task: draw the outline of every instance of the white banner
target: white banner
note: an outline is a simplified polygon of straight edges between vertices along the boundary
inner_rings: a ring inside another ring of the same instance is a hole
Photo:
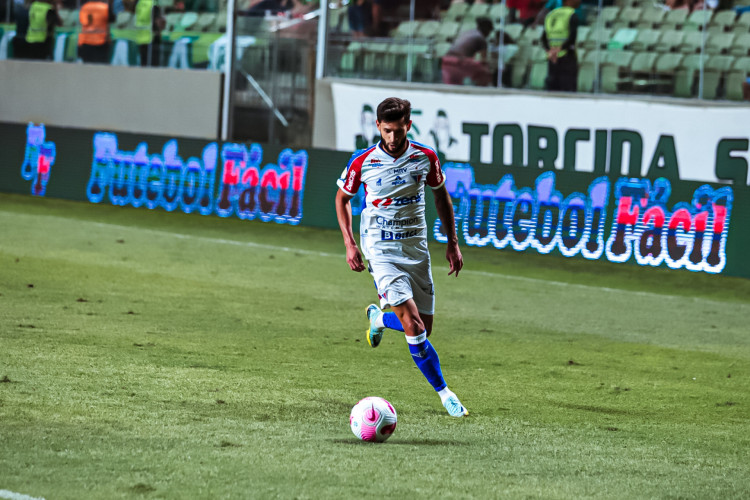
[[[412,139],[439,150],[446,159],[458,162],[477,162],[502,165],[552,166],[586,172],[618,172],[623,175],[645,176],[653,169],[661,175],[686,180],[721,182],[716,173],[717,165],[732,165],[736,172],[738,161],[746,166],[749,156],[747,142],[750,132],[750,109],[741,105],[729,106],[694,104],[645,102],[633,99],[623,99],[513,95],[467,94],[358,85],[334,82],[332,86],[335,123],[335,149],[350,151],[368,146],[379,139],[375,123],[375,109],[383,99],[392,96],[408,99],[412,104]]]

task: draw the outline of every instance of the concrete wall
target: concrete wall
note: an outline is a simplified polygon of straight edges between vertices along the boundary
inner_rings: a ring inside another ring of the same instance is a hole
[[[218,138],[220,119],[221,74],[213,71],[196,71],[161,68],[149,68],[5,60],[0,60],[0,121],[24,123],[32,122],[55,126],[212,139]]]

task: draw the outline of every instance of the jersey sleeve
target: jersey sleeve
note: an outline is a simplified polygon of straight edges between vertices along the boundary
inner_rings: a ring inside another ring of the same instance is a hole
[[[443,186],[445,182],[445,177],[441,167],[440,162],[436,154],[432,151],[429,152],[432,153],[427,155],[430,159],[430,170],[428,174],[427,173],[426,184],[434,190],[439,188]]]
[[[361,172],[363,163],[366,156],[362,150],[354,153],[347,166],[342,173],[340,178],[337,180],[337,184],[342,191],[351,196],[355,196],[361,184]]]

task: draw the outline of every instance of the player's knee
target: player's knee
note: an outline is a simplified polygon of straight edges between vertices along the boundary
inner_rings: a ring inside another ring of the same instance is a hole
[[[425,331],[425,326],[421,319],[417,316],[418,317],[409,316],[403,324],[406,333],[415,336],[420,334]]]

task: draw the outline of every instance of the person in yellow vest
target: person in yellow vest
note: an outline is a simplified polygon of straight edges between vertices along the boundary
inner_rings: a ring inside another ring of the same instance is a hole
[[[156,4],[156,0],[138,0],[135,7],[135,26],[138,31],[136,37],[136,41],[139,47],[141,66],[159,66],[160,61],[161,33],[165,26],[165,19],[162,17],[160,8]]]
[[[582,0],[564,0],[563,6],[549,12],[544,21],[544,31],[542,37],[542,43],[547,53],[548,65],[547,90],[575,92],[577,88],[577,80],[578,66],[575,46],[579,21],[574,10],[580,6]]]
[[[106,2],[98,0],[90,0],[81,6],[79,13],[79,19],[81,26],[78,38],[78,55],[85,63],[99,63],[108,64],[110,57],[111,42],[109,28],[109,24],[115,20],[110,0]]]
[[[29,22],[25,38],[26,44],[26,58],[42,60],[51,59],[54,45],[54,27],[62,25],[56,6],[52,4],[52,0],[34,0],[29,7]]]

